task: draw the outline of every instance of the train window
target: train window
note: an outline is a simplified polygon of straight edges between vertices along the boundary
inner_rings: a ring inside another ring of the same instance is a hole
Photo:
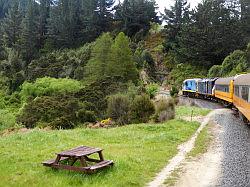
[[[249,87],[245,86],[242,86],[241,89],[241,95],[242,99],[245,99],[243,100],[248,101],[249,97]]]
[[[250,88],[249,86],[249,92],[248,101],[250,104]]]
[[[224,92],[229,92],[229,86],[227,85],[216,85],[216,90],[218,90]]]
[[[239,97],[239,86],[235,86],[235,95]]]

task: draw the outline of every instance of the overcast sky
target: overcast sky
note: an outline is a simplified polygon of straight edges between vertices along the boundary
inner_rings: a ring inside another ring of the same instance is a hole
[[[163,13],[164,12],[164,8],[166,7],[168,8],[173,5],[174,5],[174,0],[156,0],[157,3],[159,7],[159,10],[157,10]],[[202,1],[200,0],[188,0],[188,4],[189,2],[191,6],[191,8],[193,8],[200,2]],[[121,2],[124,0],[120,0]],[[118,0],[117,1],[118,3]]]
[[[170,6],[174,5],[174,0],[156,0],[157,3],[159,7],[159,11],[163,13],[165,7],[169,8]],[[202,1],[200,0],[188,0],[188,4],[189,2],[191,6],[191,8],[193,8],[200,2]]]

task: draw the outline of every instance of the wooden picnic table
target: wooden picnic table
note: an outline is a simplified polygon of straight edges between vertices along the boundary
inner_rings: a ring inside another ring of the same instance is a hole
[[[103,150],[99,148],[90,147],[86,146],[81,146],[75,148],[58,153],[56,159],[52,159],[41,163],[45,166],[54,168],[58,169],[62,169],[76,171],[84,172],[88,173],[92,173],[99,169],[105,168],[106,167],[111,166],[114,164],[112,160],[104,160],[104,158],[102,152]],[[89,158],[90,155],[97,153],[99,157],[99,159]],[[73,165],[78,161],[80,162],[80,166]],[[96,163],[93,165],[88,165],[89,162]]]

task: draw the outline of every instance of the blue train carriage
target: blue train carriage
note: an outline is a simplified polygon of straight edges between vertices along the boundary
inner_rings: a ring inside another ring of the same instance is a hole
[[[182,94],[185,96],[193,97],[197,96],[198,86],[198,81],[202,79],[186,79],[183,83],[182,90]]]
[[[210,79],[202,79],[198,80],[198,96],[199,98],[203,98],[212,99],[214,97],[214,93],[215,81],[219,78],[212,78]]]

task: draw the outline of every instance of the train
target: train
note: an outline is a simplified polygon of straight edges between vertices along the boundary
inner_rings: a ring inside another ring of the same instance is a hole
[[[219,102],[223,103],[227,107],[231,106],[239,112],[240,117],[244,122],[249,124],[250,120],[250,73],[246,74],[243,74],[230,77],[220,78],[206,78],[202,79],[198,78],[192,79],[187,79],[183,82],[182,89],[182,95],[185,96],[197,98],[213,100]]]

